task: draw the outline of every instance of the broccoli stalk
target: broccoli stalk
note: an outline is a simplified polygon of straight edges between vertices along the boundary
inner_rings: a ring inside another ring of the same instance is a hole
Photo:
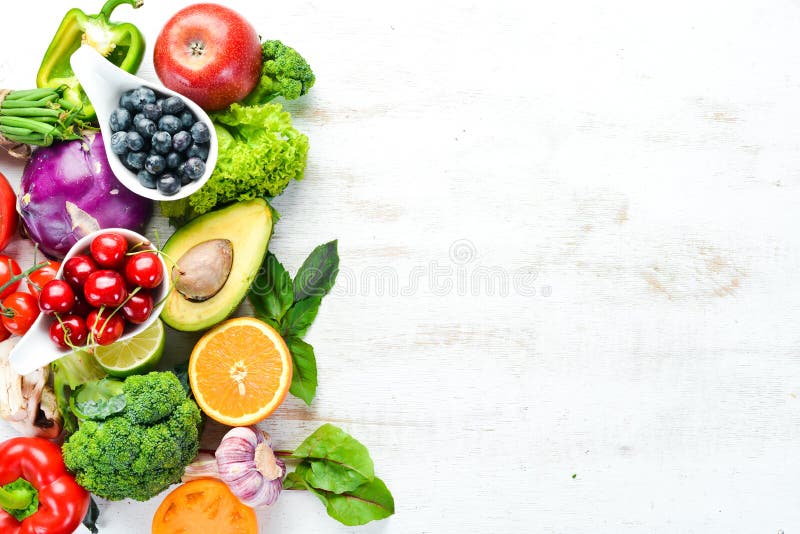
[[[241,103],[245,105],[256,105],[266,103],[279,96],[283,97],[287,100],[293,100],[307,93],[315,82],[315,77],[308,63],[297,51],[277,40],[267,40],[262,43],[262,51],[263,61],[261,77],[257,86]]]
[[[107,375],[99,366],[93,356],[84,351],[73,351],[52,363],[53,381],[58,409],[63,419],[63,427],[67,435],[72,434],[77,428],[77,420],[71,410],[69,401],[71,393],[80,386],[86,383],[96,381],[103,378]]]

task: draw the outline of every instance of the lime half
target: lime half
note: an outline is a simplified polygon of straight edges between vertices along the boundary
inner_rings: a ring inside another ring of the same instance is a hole
[[[119,341],[107,346],[98,346],[95,350],[94,355],[100,367],[112,376],[125,377],[134,374],[139,374],[153,370],[160,360],[163,353],[165,342],[165,333],[163,324],[160,319],[156,319],[151,325],[139,334],[127,340]]]

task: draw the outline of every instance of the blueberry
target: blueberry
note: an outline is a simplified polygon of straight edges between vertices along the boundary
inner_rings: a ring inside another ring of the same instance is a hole
[[[144,138],[149,139],[156,133],[157,129],[155,122],[151,120],[146,118],[141,118],[138,122],[134,122],[134,127],[137,132],[141,134]]]
[[[172,148],[172,136],[168,132],[164,131],[156,131],[152,136],[151,141],[151,145],[153,149],[156,153],[164,155],[170,152]]]
[[[166,157],[166,164],[167,168],[172,169],[176,169],[180,167],[183,162],[181,155],[175,152],[170,152]]]
[[[163,115],[158,122],[158,129],[166,131],[173,135],[181,130],[181,123],[179,119],[173,115]]]
[[[143,149],[144,145],[144,139],[137,131],[131,131],[126,133],[126,141],[129,149],[133,151],[139,151]]]
[[[134,110],[142,111],[145,104],[156,102],[156,95],[152,89],[143,86],[133,90],[132,97]]]
[[[166,161],[164,157],[160,155],[156,154],[157,155],[151,155],[147,157],[145,162],[144,167],[146,171],[152,174],[157,175],[163,172],[166,166]]]
[[[155,103],[159,108],[163,110],[163,105],[164,99],[163,97],[161,98],[157,98],[156,102]]]
[[[175,151],[182,152],[186,151],[192,143],[192,138],[190,133],[184,130],[183,130],[176,133],[172,138],[172,146]]]
[[[192,180],[197,180],[201,178],[205,172],[206,166],[203,160],[197,157],[192,157],[187,160],[182,168],[183,168],[186,175],[188,177]]]
[[[144,166],[147,155],[143,152],[129,152],[126,157],[125,164],[129,167],[137,170],[141,170]]]
[[[184,170],[185,163],[184,162],[179,170],[179,171],[178,175],[180,179],[181,185],[184,186],[190,184],[193,180],[186,175],[185,172],[179,172]]]
[[[195,117],[190,111],[186,110],[180,114],[179,118],[182,124],[183,129],[189,130],[195,122]]]
[[[162,109],[155,103],[149,103],[144,105],[142,112],[143,116],[148,119],[152,121],[157,121],[161,117],[162,113]]]
[[[129,91],[125,91],[120,97],[119,102],[119,106],[130,111],[134,111],[133,90]]]
[[[124,108],[116,108],[111,114],[109,120],[110,128],[112,132],[117,132],[129,129],[131,122],[131,116],[129,111]]]
[[[181,188],[180,180],[172,174],[168,173],[165,173],[157,179],[157,188],[160,193],[166,196],[170,196],[176,194]]]
[[[156,189],[156,177],[145,170],[140,170],[137,175],[137,178],[141,185],[147,188],[152,189]]]
[[[176,115],[185,109],[185,105],[184,101],[180,98],[176,96],[172,96],[165,99],[162,106],[164,113]]]
[[[189,147],[186,153],[187,158],[197,157],[204,161],[208,159],[209,147],[208,143],[202,144],[198,144],[196,143]]]
[[[119,156],[125,155],[128,151],[127,137],[127,133],[123,131],[118,131],[113,134],[110,139],[110,144],[112,152],[113,152]]]
[[[210,139],[210,134],[208,126],[204,123],[199,121],[192,125],[191,129],[191,133],[193,140],[197,143],[207,143]]]

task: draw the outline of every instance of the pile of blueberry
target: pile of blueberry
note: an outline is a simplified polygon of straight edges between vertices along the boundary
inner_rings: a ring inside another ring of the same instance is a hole
[[[201,178],[205,172],[209,149],[210,133],[208,125],[198,120],[185,104],[182,98],[174,96],[166,97],[158,94],[150,88],[142,86],[122,94],[119,101],[119,107],[112,112],[109,121],[113,134],[110,141],[111,148],[127,168],[137,173],[138,181],[145,187],[158,190],[161,194],[169,196],[176,194],[183,186]]]

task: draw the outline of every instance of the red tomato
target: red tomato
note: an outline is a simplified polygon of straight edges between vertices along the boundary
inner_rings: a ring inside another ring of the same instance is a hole
[[[60,263],[55,261],[48,261],[46,265],[29,274],[27,277],[27,285],[29,292],[38,298],[41,288],[48,282],[54,279],[60,266]]]
[[[12,277],[21,273],[21,269],[18,263],[13,259],[8,256],[0,255],[0,286],[5,285]],[[3,299],[12,293],[16,291],[22,281],[17,281],[8,287],[0,293],[0,299]]]
[[[17,335],[24,335],[29,329],[39,314],[39,307],[36,298],[29,293],[15,292],[4,299],[2,303],[3,309],[2,325],[11,333]]]
[[[3,341],[9,338],[11,334],[3,325],[1,320],[0,322],[0,341]]]
[[[18,214],[16,210],[16,195],[6,178],[1,172],[0,174],[0,250],[4,249],[16,232],[18,221]]]

